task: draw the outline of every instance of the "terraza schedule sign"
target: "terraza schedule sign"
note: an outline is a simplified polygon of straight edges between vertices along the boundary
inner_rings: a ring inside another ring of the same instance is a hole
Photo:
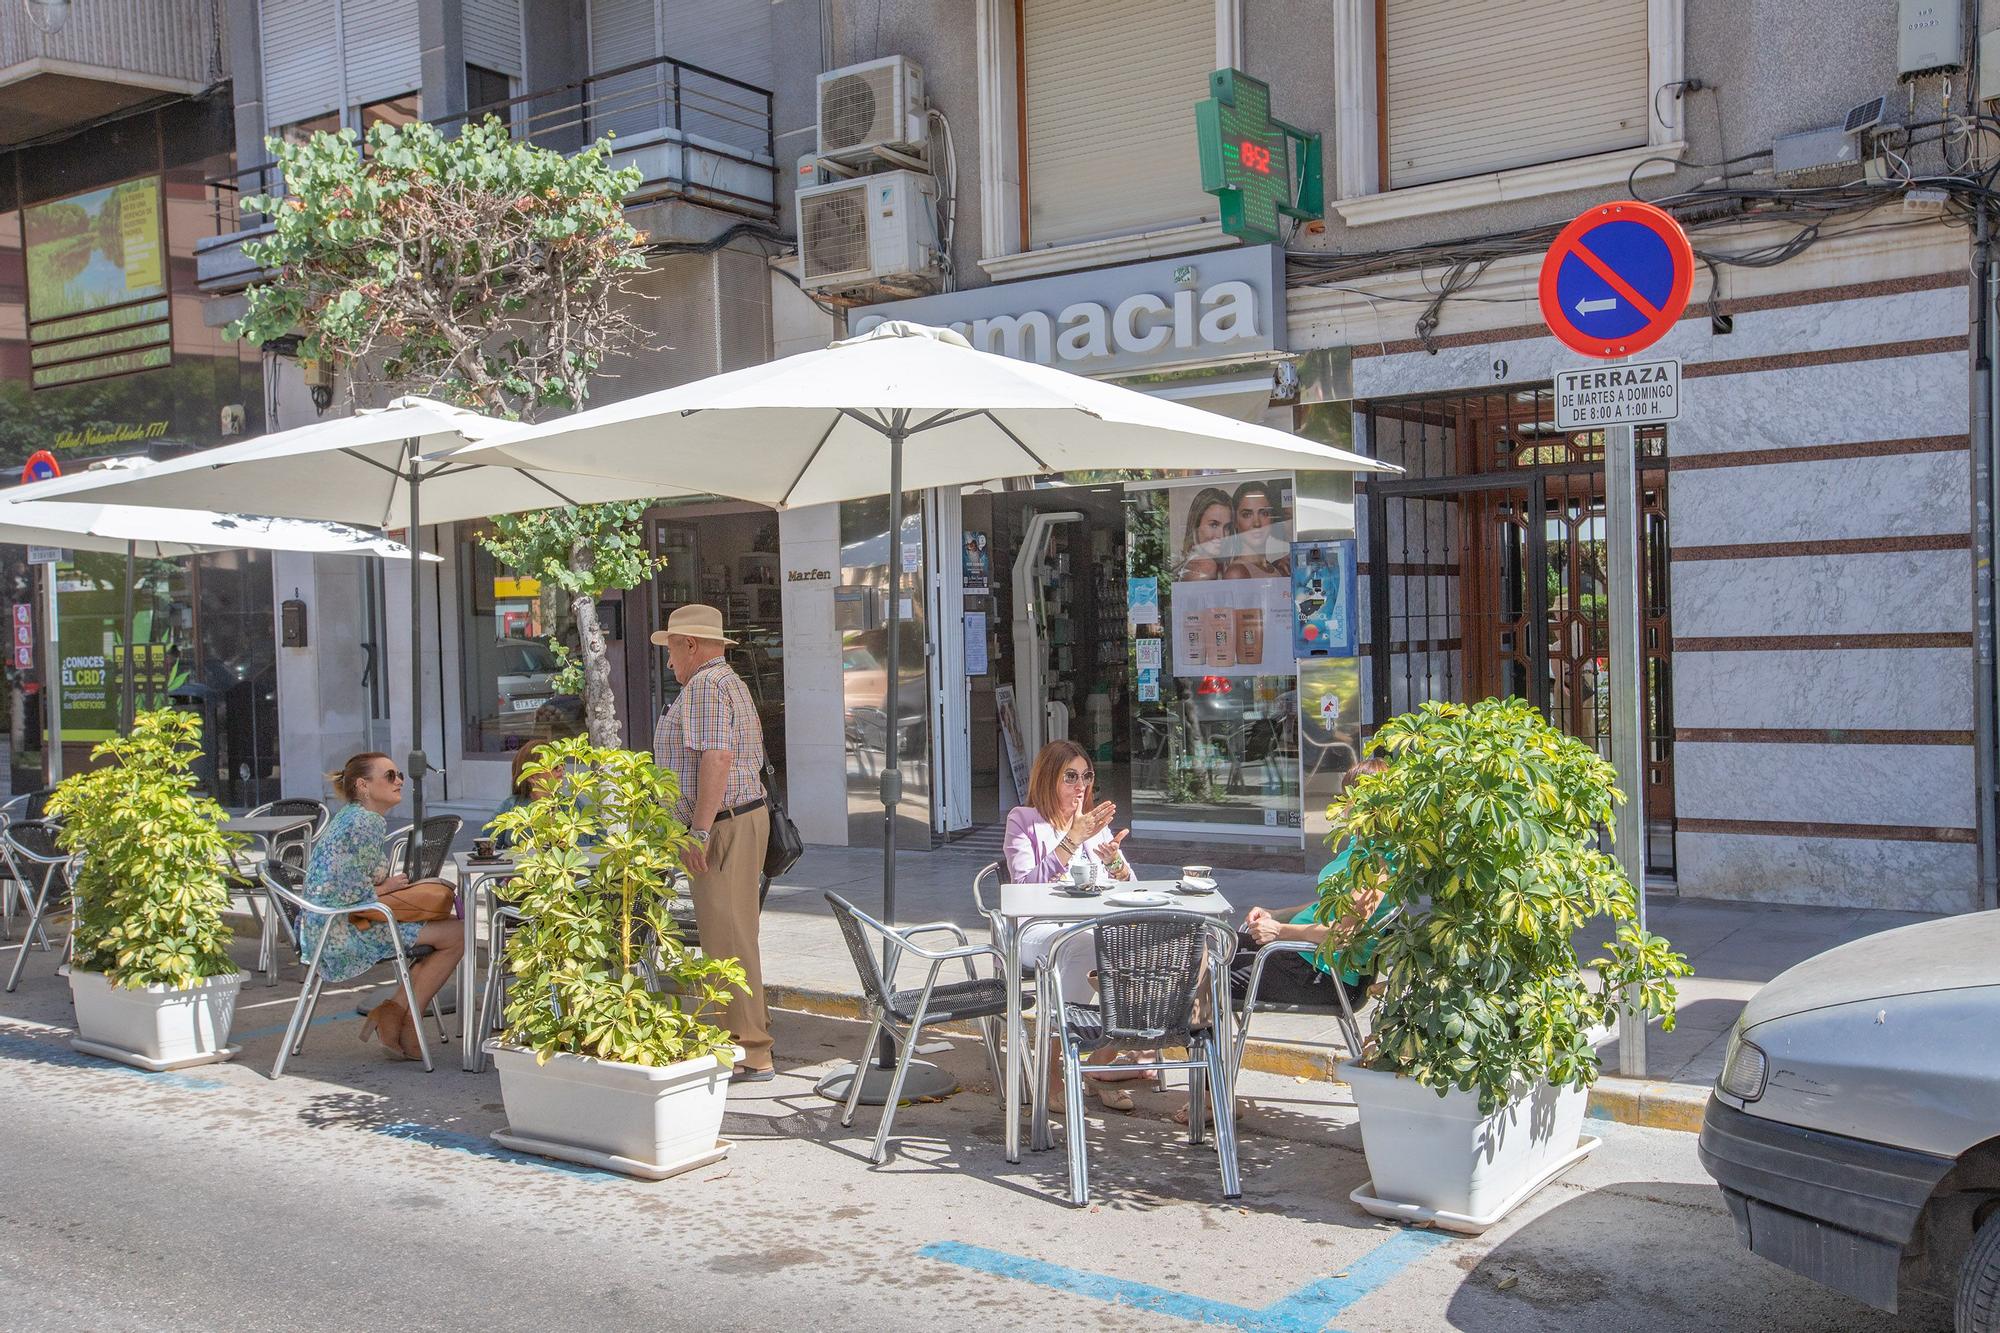
[[[1584,430],[1615,425],[1639,425],[1675,421],[1680,415],[1681,364],[1677,358],[1647,362],[1615,363],[1556,371],[1554,385],[1557,430]]]

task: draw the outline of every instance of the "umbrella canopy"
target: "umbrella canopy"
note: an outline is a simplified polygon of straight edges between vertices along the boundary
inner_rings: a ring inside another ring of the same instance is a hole
[[[905,444],[901,485],[908,490],[954,486],[996,478],[1089,469],[1210,469],[1395,471],[1392,466],[1340,449],[1052,368],[979,351],[954,332],[893,320],[864,335],[809,352],[589,410],[465,449],[453,461],[528,466],[542,475],[587,473],[677,486],[782,507],[885,495],[894,445]]]
[[[37,498],[90,496],[110,503],[249,512],[382,528],[411,526],[411,462],[418,455],[449,452],[517,433],[523,426],[420,397],[404,397],[384,409],[367,410],[125,471],[88,472],[43,483]],[[421,468],[421,522],[440,523],[481,519],[497,514],[681,493],[678,487],[656,489],[621,481],[579,476],[564,483],[532,477],[519,468],[446,465]]]
[[[407,547],[379,535],[338,524],[168,508],[22,499],[0,506],[0,543],[53,546],[104,553],[129,554],[151,559],[167,559],[235,549],[252,549],[407,558]]]

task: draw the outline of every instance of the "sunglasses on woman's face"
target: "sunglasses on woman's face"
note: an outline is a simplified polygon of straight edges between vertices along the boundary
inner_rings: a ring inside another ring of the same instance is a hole
[[[376,776],[376,780],[394,783],[400,783],[404,781],[404,775],[396,769],[392,767],[386,769]]]
[[[1094,771],[1065,770],[1061,775],[1062,782],[1066,786],[1088,786],[1094,781]]]

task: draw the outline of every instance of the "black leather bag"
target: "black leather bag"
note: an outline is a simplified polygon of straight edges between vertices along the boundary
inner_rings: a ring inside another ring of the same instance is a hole
[[[764,874],[769,879],[775,879],[789,871],[803,855],[805,849],[803,841],[777,793],[774,767],[767,761],[762,774],[769,814],[769,829]]]

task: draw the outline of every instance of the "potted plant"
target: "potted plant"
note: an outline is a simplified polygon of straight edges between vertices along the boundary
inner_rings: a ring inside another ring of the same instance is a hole
[[[1331,810],[1336,835],[1353,839],[1354,854],[1320,886],[1321,915],[1341,923],[1326,947],[1364,923],[1357,893],[1377,889],[1399,913],[1376,931],[1377,1002],[1368,1045],[1343,1069],[1358,1107],[1371,1180],[1351,1196],[1376,1215],[1428,1220],[1456,1230],[1482,1231],[1596,1145],[1580,1137],[1589,1089],[1600,1071],[1592,1039],[1626,1005],[1672,1029],[1676,992],[1672,979],[1690,970],[1664,939],[1639,929],[1634,888],[1596,841],[1619,799],[1614,770],[1587,745],[1556,730],[1526,700],[1491,699],[1468,705],[1432,702],[1383,724],[1369,745],[1388,759],[1386,771],[1357,778]],[[1588,975],[1572,944],[1573,932],[1602,916],[1616,929]]]
[[[199,716],[177,709],[140,712],[129,735],[102,742],[92,753],[101,766],[61,782],[48,803],[51,817],[61,820],[60,846],[81,858],[73,870],[78,912],[73,925],[70,979],[78,1029],[73,1048],[156,1072],[227,1059],[236,1051],[226,1043],[243,974],[227,952],[231,934],[223,919],[230,898],[224,877],[229,854],[241,841],[222,831],[223,808],[200,791],[191,769],[201,750]]]
[[[512,978],[501,1038],[488,1044],[500,1074],[509,1127],[492,1136],[505,1146],[656,1180],[717,1159],[728,1150],[719,1137],[731,1068],[742,1056],[727,1032],[706,1020],[746,978],[737,960],[704,958],[682,943],[672,917],[673,879],[688,832],[671,814],[678,797],[677,780],[643,753],[596,746],[580,737],[546,743],[522,773],[537,797],[495,818],[492,827],[514,839],[519,873],[506,893],[525,916],[506,935],[505,964]]]

